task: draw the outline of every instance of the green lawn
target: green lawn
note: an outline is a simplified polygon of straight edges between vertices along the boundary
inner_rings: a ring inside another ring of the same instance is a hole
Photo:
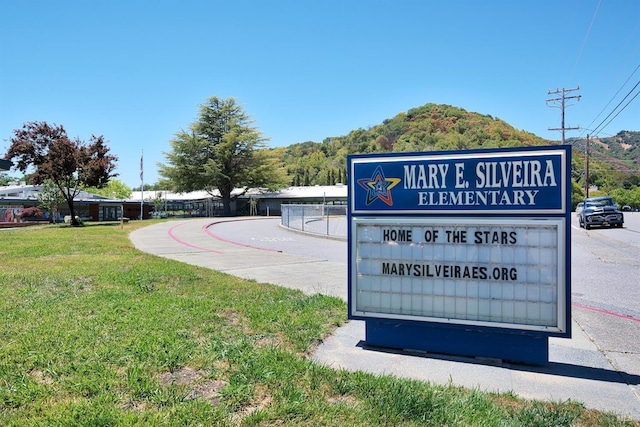
[[[496,395],[460,388],[330,369],[308,360],[307,353],[337,326],[346,321],[346,304],[337,298],[305,295],[298,291],[242,279],[138,252],[129,242],[127,234],[143,224],[137,222],[126,224],[92,224],[78,228],[60,225],[0,231],[0,426],[15,426],[214,425],[394,426],[398,425],[469,426],[640,425],[608,414],[587,410],[578,402],[550,403],[521,400],[510,394]]]

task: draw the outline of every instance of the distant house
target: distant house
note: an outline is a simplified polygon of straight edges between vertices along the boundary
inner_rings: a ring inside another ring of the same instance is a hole
[[[74,198],[74,208],[76,215],[86,221],[115,221],[123,217],[134,219],[139,218],[141,210],[140,202],[134,203],[127,200],[118,200],[82,191]],[[36,207],[39,203],[38,195],[43,186],[38,185],[27,185],[23,182],[5,186],[0,186],[0,222],[14,221],[23,208]],[[67,204],[63,202],[59,207],[58,213],[60,218],[70,214]],[[150,217],[150,206],[146,204],[143,208],[144,219]]]

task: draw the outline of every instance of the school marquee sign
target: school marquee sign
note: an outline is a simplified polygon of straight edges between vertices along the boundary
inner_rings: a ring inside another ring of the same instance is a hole
[[[349,318],[367,321],[367,344],[534,362],[546,361],[548,336],[570,337],[570,165],[570,146],[349,156]]]

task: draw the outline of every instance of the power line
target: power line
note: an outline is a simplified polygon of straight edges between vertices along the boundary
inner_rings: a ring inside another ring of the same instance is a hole
[[[591,122],[586,126],[585,130],[589,130],[590,126],[597,120],[613,101],[618,95],[630,80],[640,67],[640,63],[632,72],[626,80],[621,86],[611,99],[609,100],[605,106]],[[578,137],[582,137],[583,133]]]
[[[596,18],[602,0],[599,0],[593,15],[582,44],[581,46],[572,71],[572,77],[575,73],[575,71],[582,55],[583,50],[589,37],[592,28]]]
[[[586,45],[595,22],[602,2],[602,0],[599,0],[596,6],[576,58],[572,72],[572,76],[575,71],[581,58],[584,49]],[[593,136],[597,136],[598,129],[602,130],[612,122],[636,97],[636,95],[617,113],[605,124],[609,117],[611,117],[624,101],[624,98],[595,129]],[[639,64],[625,82],[599,113],[584,130],[589,129],[594,122],[600,117],[622,90],[629,81],[640,66]],[[632,40],[632,36],[640,27],[640,22],[633,30],[628,40]],[[635,87],[627,94],[627,98],[635,88]],[[580,135],[581,138],[584,133],[584,131]],[[613,67],[613,63],[609,65]]]
[[[625,96],[598,126],[593,130],[594,134],[598,134],[599,129],[603,124],[620,106],[631,94],[640,84],[640,79],[635,85]],[[606,128],[611,122],[614,119],[637,97],[640,92],[638,92],[624,106],[621,110],[616,113],[616,114],[602,129]]]
[[[639,95],[640,95],[640,91],[634,95],[632,99],[630,99],[627,103],[603,128],[603,129],[607,127],[620,113],[626,109],[629,104]]]
[[[589,167],[589,162],[587,161],[586,154],[588,152],[590,157],[601,163],[592,168],[600,172],[619,172],[627,174],[635,174],[640,172],[639,166],[635,164],[626,164],[624,163],[633,161],[629,159],[614,159],[618,162],[611,165],[611,156],[604,155],[598,151],[585,148],[585,164],[584,168],[586,171]]]

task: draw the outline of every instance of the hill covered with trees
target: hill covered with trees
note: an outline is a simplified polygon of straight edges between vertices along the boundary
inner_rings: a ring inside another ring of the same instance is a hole
[[[325,138],[322,142],[309,141],[273,149],[273,155],[281,159],[294,186],[319,185],[330,185],[347,182],[346,160],[347,154],[364,153],[457,150],[481,148],[551,145],[559,142],[541,138],[529,132],[517,129],[497,117],[471,112],[449,105],[429,103],[398,114],[378,125],[365,129],[356,129],[343,136]],[[616,189],[632,190],[640,185],[640,132],[622,131],[615,136],[591,141],[590,172],[590,183],[599,187],[602,192],[611,192]],[[585,177],[585,140],[575,139],[566,141],[574,146],[572,170],[574,181],[574,203],[584,197]],[[640,205],[640,193],[635,203],[625,197],[624,204]]]
[[[589,148],[590,162],[589,181],[591,185],[607,188],[615,188],[619,186],[626,189],[640,185],[640,131],[621,131],[611,137],[589,139]],[[573,138],[566,141],[574,146],[574,151],[582,154],[586,153],[587,138]]]
[[[393,118],[384,120],[382,124],[365,129],[357,129],[344,136],[326,138],[320,143],[310,141],[291,145],[281,150],[281,157],[292,179],[292,185],[329,185],[346,181],[346,155],[357,153],[403,152],[416,151],[457,150],[462,149],[543,145],[552,143],[528,132],[516,129],[507,123],[491,116],[470,112],[460,108],[447,105],[430,103],[398,114]]]

